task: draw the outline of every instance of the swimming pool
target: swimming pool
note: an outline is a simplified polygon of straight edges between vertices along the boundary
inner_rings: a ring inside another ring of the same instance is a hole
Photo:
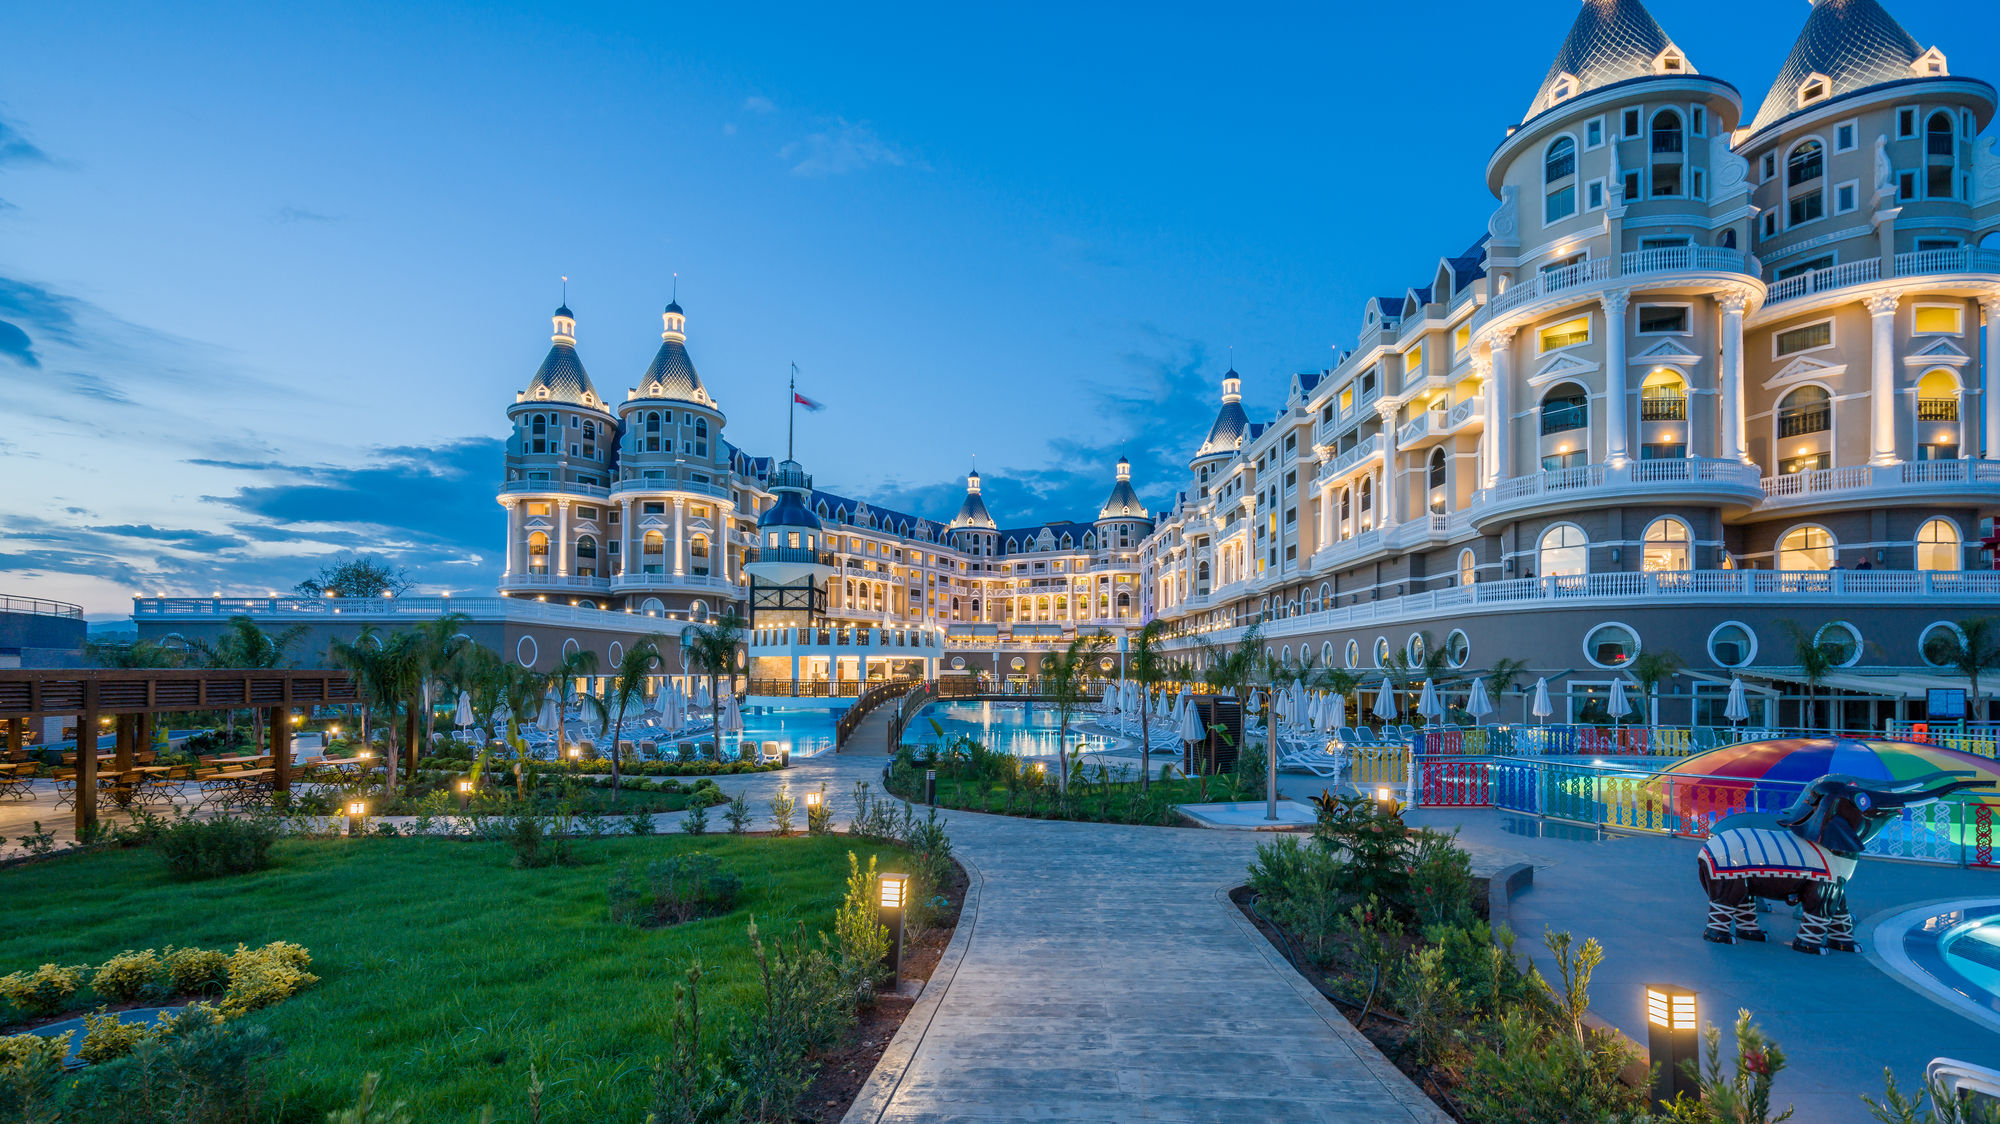
[[[989,748],[1024,757],[1054,757],[1058,755],[1057,741],[1060,732],[1057,713],[1052,705],[1020,702],[937,703],[921,711],[905,730],[904,742],[915,745],[932,743],[936,736],[926,719],[933,719],[944,728],[944,736],[948,741],[966,734]],[[1079,732],[1078,725],[1084,716],[1080,714],[1072,717],[1070,740],[1072,748],[1081,743],[1085,753],[1112,751],[1119,742],[1103,734]]]
[[[1992,1030],[2000,1030],[2000,899],[1980,899],[1926,906],[1899,913],[1876,926],[1873,945],[1881,964],[1904,981]]]
[[[835,727],[845,708],[793,708],[747,705],[742,710],[745,729],[741,740],[776,741],[795,758],[833,752],[835,745]]]

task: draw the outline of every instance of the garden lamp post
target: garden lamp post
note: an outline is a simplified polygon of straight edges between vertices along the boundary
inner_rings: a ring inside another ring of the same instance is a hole
[[[468,778],[457,781],[456,788],[458,808],[461,815],[465,814],[470,796],[473,790],[473,782]]]
[[[809,791],[804,794],[804,802],[808,813],[809,821],[811,817],[820,807],[822,800],[822,793],[815,791]]]
[[[879,876],[878,920],[887,930],[889,937],[889,947],[884,960],[891,972],[891,988],[899,985],[904,936],[905,897],[908,887],[907,875],[896,873],[884,873]]]
[[[1684,1092],[1695,1098],[1700,1096],[1698,1081],[1686,1070],[1697,1062],[1700,1035],[1699,1028],[1697,994],[1694,990],[1674,985],[1648,984],[1645,989],[1649,1060],[1653,1066],[1652,1099],[1663,1104],[1670,1104]]]
[[[936,807],[936,769],[926,769],[925,780],[925,796],[926,804],[931,807]]]
[[[1385,786],[1378,786],[1375,797],[1378,814],[1387,817],[1397,816],[1397,805],[1392,788]]]
[[[347,832],[350,837],[355,837],[363,832],[367,810],[366,801],[354,800],[347,804]]]

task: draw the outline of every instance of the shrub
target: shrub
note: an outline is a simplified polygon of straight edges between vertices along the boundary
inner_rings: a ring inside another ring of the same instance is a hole
[[[530,869],[556,865],[569,865],[573,860],[572,848],[568,838],[551,832],[549,819],[523,808],[502,817],[499,830],[500,836],[513,852],[513,863],[516,867]]]
[[[675,986],[667,1038],[667,1055],[652,1062],[652,1121],[656,1124],[705,1124],[723,1118],[731,1103],[727,1078],[702,1048],[699,991],[702,970],[698,957],[686,971],[687,986]]]
[[[889,951],[890,935],[880,921],[874,897],[877,870],[875,856],[863,868],[851,850],[848,854],[850,872],[841,906],[836,914],[834,932],[836,967],[843,990],[859,999],[868,997],[884,973],[883,961]]]
[[[626,818],[627,828],[632,835],[652,835],[655,831],[655,825],[651,814],[643,812],[633,812]]]
[[[749,801],[746,796],[740,794],[727,802],[727,810],[725,814],[729,833],[734,834],[741,834],[747,831],[751,816]]]
[[[819,789],[819,802],[807,806],[807,831],[810,836],[821,836],[831,833],[832,810],[825,798],[825,786],[823,782]]]
[[[696,798],[682,818],[682,830],[689,835],[701,835],[707,833],[708,827],[707,802]]]
[[[239,1124],[272,1118],[266,1106],[269,1065],[282,1048],[263,1026],[228,1021],[195,1027],[179,1034],[151,1036],[122,1058],[82,1070],[68,1099],[71,1113],[63,1118],[99,1124]]]
[[[30,1033],[0,1037],[0,1119],[40,1124],[58,1119],[57,1090],[73,1031],[53,1036],[44,1036]]]
[[[66,966],[49,963],[31,972],[16,972],[0,978],[0,995],[23,1011],[38,1017],[52,1016],[71,1009],[73,997],[83,981],[85,968],[81,966]]]
[[[1482,1046],[1458,1091],[1466,1120],[1479,1124],[1572,1124],[1577,1121],[1622,1120],[1641,1110],[1647,1092],[1624,1085],[1618,1076],[1630,1057],[1622,1039],[1594,1032],[1581,1041],[1566,1033],[1550,1030],[1518,1010],[1501,1017],[1492,1046]]]
[[[793,831],[797,801],[788,790],[781,789],[769,802],[777,836],[789,836]]]
[[[1407,910],[1410,876],[1409,861],[1410,830],[1397,815],[1383,813],[1372,800],[1356,797],[1333,797],[1324,795],[1314,798],[1317,813],[1314,838],[1342,858],[1341,892],[1355,902],[1373,895],[1392,909]]]
[[[240,945],[228,959],[229,984],[222,1001],[221,1011],[225,1016],[234,1017],[280,1001],[317,982],[319,978],[304,970],[310,965],[310,957],[302,947],[284,942],[273,942],[261,948],[253,949]]]
[[[635,925],[671,925],[728,912],[735,904],[743,886],[739,876],[721,869],[715,857],[697,852],[651,862],[641,868],[627,864],[613,873],[608,889],[612,920]]]
[[[84,1016],[86,1031],[78,1053],[84,1060],[93,1063],[105,1062],[127,1055],[139,1044],[152,1036],[152,1030],[146,1021],[123,1022],[117,1014],[101,1010]]]
[[[740,1090],[735,1110],[751,1120],[787,1119],[801,1094],[809,1087],[815,1067],[812,1056],[835,1040],[853,1017],[853,997],[842,989],[840,978],[829,958],[820,950],[808,947],[802,925],[793,941],[764,945],[753,919],[749,927],[749,938],[763,991],[744,1024],[739,1024],[731,1046],[732,1065]]]
[[[277,822],[267,817],[242,818],[222,816],[205,820],[189,818],[180,819],[157,833],[156,844],[171,874],[181,879],[201,879],[255,871],[269,866],[269,850],[278,837]]]
[[[1426,830],[1415,833],[1411,857],[1410,889],[1415,917],[1423,925],[1461,925],[1472,919],[1472,880],[1470,855],[1456,845],[1456,832],[1450,835]]]
[[[115,1003],[134,1002],[159,990],[166,967],[152,949],[134,952],[125,952],[112,957],[99,966],[90,981],[91,989],[100,997]]]
[[[172,988],[176,993],[209,994],[219,993],[227,986],[229,956],[219,951],[196,948],[176,948],[169,945],[163,957]]]

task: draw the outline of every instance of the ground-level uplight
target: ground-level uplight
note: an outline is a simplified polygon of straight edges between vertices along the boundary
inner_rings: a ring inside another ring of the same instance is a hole
[[[1665,984],[1648,984],[1645,988],[1649,1059],[1653,1067],[1652,1097],[1657,1102],[1671,1104],[1683,1092],[1699,1098],[1699,1085],[1688,1069],[1697,1062],[1700,1033],[1699,1028],[1697,994],[1693,989]]]
[[[888,930],[890,945],[884,961],[890,970],[892,989],[900,983],[900,964],[903,950],[905,902],[908,885],[907,875],[896,873],[882,873],[878,879],[878,921]]]
[[[347,808],[347,832],[350,837],[356,836],[362,833],[364,823],[367,812],[366,802],[361,800],[349,801]]]

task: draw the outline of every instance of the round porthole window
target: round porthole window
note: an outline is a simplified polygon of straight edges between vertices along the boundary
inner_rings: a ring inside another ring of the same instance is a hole
[[[564,639],[561,651],[564,657],[572,656],[580,650],[580,643],[573,637]]]
[[[1445,644],[1445,657],[1448,665],[1453,669],[1463,668],[1469,660],[1469,640],[1463,630],[1454,629],[1447,637]]]
[[[538,658],[538,645],[533,637],[524,635],[517,641],[517,661],[523,668],[533,668]]]
[[[1965,646],[1965,637],[1956,625],[1950,622],[1940,621],[1927,626],[1919,638],[1919,652],[1926,665],[1939,668],[1950,666],[1955,658]]]
[[[1384,637],[1378,637],[1375,642],[1373,654],[1376,668],[1384,668],[1390,666],[1392,649],[1389,641]]]
[[[1595,666],[1601,668],[1614,668],[1626,666],[1640,651],[1640,643],[1636,633],[1626,625],[1607,622],[1596,627],[1586,636],[1583,647],[1586,659]]]
[[[1345,666],[1350,669],[1357,669],[1360,665],[1361,652],[1358,640],[1350,639],[1345,643],[1344,656]]]
[[[1423,667],[1427,654],[1427,647],[1424,636],[1420,633],[1413,633],[1408,638],[1406,644],[1406,655],[1410,665],[1414,667]]]
[[[1716,626],[1708,636],[1707,649],[1711,658],[1716,665],[1727,668],[1740,668],[1748,665],[1754,658],[1758,647],[1756,635],[1748,626],[1736,621],[1726,621]]]
[[[608,662],[613,665],[619,664],[622,660],[624,650],[621,642],[613,640],[609,645],[607,651]]]
[[[964,656],[952,657],[951,665],[954,670],[964,670],[967,665]]]
[[[1102,657],[1099,662],[1100,669],[1108,673],[1115,665],[1115,660],[1110,657]]]
[[[1844,621],[1833,621],[1822,626],[1815,635],[1815,643],[1823,649],[1829,661],[1839,667],[1849,667],[1858,661],[1862,650],[1862,637],[1854,625]]]
[[[1021,657],[1017,656],[1012,658],[1011,663],[1012,670],[1019,671],[1024,669],[1026,665],[1025,659]]]

